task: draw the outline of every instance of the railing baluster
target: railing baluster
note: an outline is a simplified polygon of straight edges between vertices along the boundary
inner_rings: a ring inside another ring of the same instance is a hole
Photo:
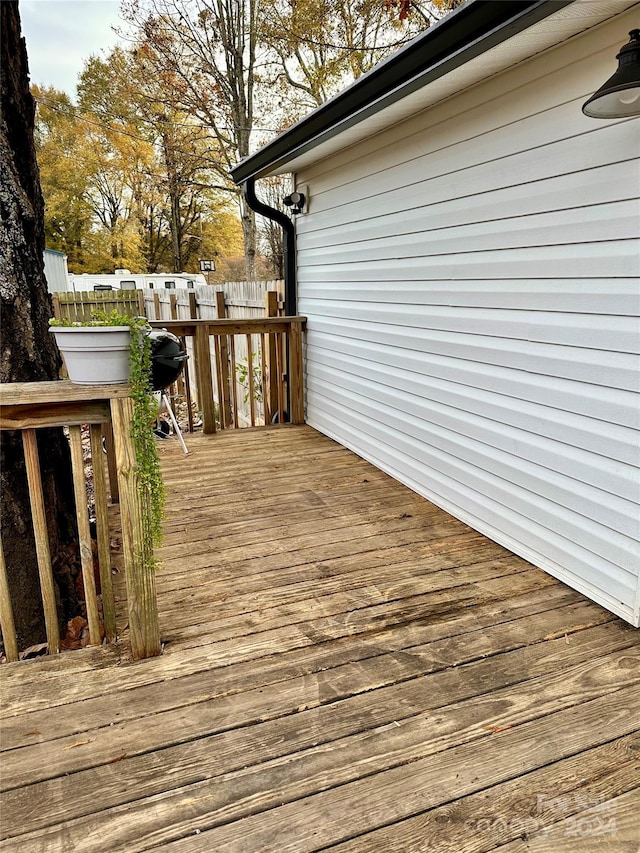
[[[187,409],[188,430],[191,435],[194,431],[194,428],[191,393],[190,378],[189,362],[188,359],[184,361],[183,373],[184,377],[185,397]],[[180,337],[182,347],[185,352],[187,351],[186,339],[185,335]]]
[[[109,490],[112,503],[116,505],[119,501],[119,487],[117,475],[114,440],[112,424],[109,422],[105,424],[104,433],[104,437],[109,476]]]
[[[228,336],[229,338],[229,346],[231,366],[230,379],[233,409],[233,424],[234,428],[238,429],[238,405],[237,382],[235,350],[235,342],[234,335],[232,334]]]
[[[216,379],[218,403],[220,429],[224,429],[226,425],[226,419],[224,397],[224,381],[222,373],[222,366],[220,348],[220,336],[216,334],[213,335],[214,343],[215,375]]]
[[[231,383],[236,374],[230,376],[229,363],[229,354],[230,352],[228,338],[227,334],[220,334],[220,360],[223,387],[222,388],[222,394],[225,416],[225,420],[224,424],[225,428],[231,427],[233,422],[232,401]],[[236,398],[233,397],[234,412],[236,408]]]
[[[85,596],[85,602],[89,631],[89,644],[98,646],[101,642],[101,638],[94,571],[92,546],[88,516],[87,498],[82,445],[81,426],[69,426],[70,437],[72,469],[80,554]]]
[[[17,661],[19,657],[13,610],[11,603],[3,546],[0,537],[0,627],[2,631],[3,642],[6,657],[9,662]]]
[[[276,370],[277,392],[278,420],[279,425],[285,422],[284,414],[285,412],[285,398],[283,378],[283,349],[282,345],[283,341],[281,333],[276,333],[275,337],[276,341]]]
[[[50,654],[57,654],[60,650],[60,638],[48,535],[36,434],[35,429],[25,429],[22,434],[34,532],[37,560],[39,572],[47,639]]]
[[[100,573],[103,617],[106,638],[109,643],[116,639],[116,630],[115,609],[111,568],[109,525],[105,475],[102,444],[102,429],[100,425],[91,425],[90,429],[93,470],[99,569]]]
[[[268,381],[264,396],[269,413],[269,418],[265,422],[270,423],[278,408],[278,395],[277,364],[276,354],[277,350],[277,336],[273,333],[269,333],[267,337],[268,349],[265,357],[267,366]],[[271,318],[277,317],[278,313],[278,294],[274,291],[268,291],[265,295],[265,309],[266,317]]]
[[[246,334],[247,346],[248,381],[248,387],[250,411],[250,417],[251,427],[255,426],[255,386],[253,370],[253,347],[251,334]]]
[[[268,382],[267,359],[267,335],[263,332],[260,336],[260,357],[261,365],[262,387],[262,404],[264,420],[264,424],[269,424],[271,419],[271,414],[269,404],[269,391]]]
[[[231,395],[229,369],[229,346],[226,334],[219,332],[220,362],[221,385],[219,391],[219,396],[220,418],[222,428],[228,428],[232,427]],[[215,300],[217,319],[225,319],[227,312],[224,292],[221,290],[216,290],[214,297]],[[234,412],[236,407],[234,403]]]

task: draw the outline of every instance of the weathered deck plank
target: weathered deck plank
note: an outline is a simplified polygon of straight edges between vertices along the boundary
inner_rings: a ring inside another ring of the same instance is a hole
[[[163,571],[157,576],[164,656],[125,667],[105,652],[100,670],[86,670],[84,663],[50,666],[40,661],[22,678],[17,663],[2,668],[1,770],[2,812],[0,850],[168,851],[404,851],[572,850],[565,832],[604,797],[618,818],[620,847],[588,847],[580,837],[580,849],[631,849],[634,829],[631,820],[640,784],[638,721],[640,717],[640,633],[427,503],[316,432],[304,427],[192,437],[187,460],[170,442],[161,446],[170,497]],[[561,799],[552,807],[538,800],[545,793]],[[521,841],[523,820],[532,839]]]
[[[541,848],[546,853],[556,853],[564,840],[566,853],[588,850],[588,826],[579,826],[585,804],[598,804],[605,817],[604,825],[594,824],[593,849],[601,853],[606,850],[625,852],[619,842],[617,821],[613,828],[607,824],[608,816],[618,814],[613,799],[630,790],[632,794],[638,783],[638,753],[640,737],[634,734],[550,764],[524,775],[455,801],[331,847],[332,853],[403,853],[422,850],[427,839],[437,837],[437,850],[441,853],[482,853],[515,840],[517,847],[502,846],[499,853],[519,853],[536,850],[536,834],[544,828],[545,837],[555,836],[555,842]],[[574,818],[573,831],[566,832],[568,826],[560,826],[560,838],[549,823]],[[529,837],[526,843],[519,838],[524,832]]]

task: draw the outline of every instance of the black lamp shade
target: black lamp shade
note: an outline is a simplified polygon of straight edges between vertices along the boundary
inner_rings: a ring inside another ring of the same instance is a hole
[[[585,103],[582,108],[583,114],[593,118],[611,119],[640,116],[640,28],[630,31],[630,41],[621,48],[617,56],[619,63],[618,70]]]

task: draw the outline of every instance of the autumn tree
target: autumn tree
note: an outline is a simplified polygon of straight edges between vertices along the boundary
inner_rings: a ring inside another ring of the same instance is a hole
[[[390,9],[396,12],[400,21],[414,19],[422,21],[422,29],[427,28],[451,11],[463,5],[467,0],[385,0],[385,5]]]
[[[408,0],[272,0],[261,7],[261,39],[271,48],[270,61],[275,70],[279,105],[288,124],[300,117],[300,113],[316,107],[371,69],[383,59],[456,7],[462,4],[463,0],[428,0],[419,4]]]
[[[218,180],[214,185],[234,195],[238,202],[244,238],[247,278],[255,277],[256,249],[256,234],[255,215],[244,203],[237,187],[230,181],[229,170],[239,160],[248,156],[255,115],[256,67],[259,35],[258,0],[131,0],[122,4],[125,16],[142,34],[153,55],[152,74],[170,74],[183,111],[211,130],[217,144],[215,155],[209,160],[209,167]]]
[[[279,84],[281,107],[290,117],[297,118],[300,111],[320,105],[340,89],[357,79],[390,53],[406,42],[424,27],[423,22],[401,18],[389,5],[376,0],[276,0],[263,6],[262,37],[271,49],[271,58]]]
[[[116,267],[142,265],[142,258],[137,229],[130,226],[129,203],[125,180],[127,161],[111,146],[100,125],[84,117],[66,94],[50,87],[42,88],[34,86],[32,90],[38,106],[35,139],[45,205],[46,247],[64,252],[68,258],[69,268],[74,272],[110,272]]]
[[[53,313],[46,287],[43,256],[45,241],[43,207],[34,141],[34,102],[29,90],[26,48],[21,34],[18,2],[6,0],[0,4],[1,59],[0,110],[0,200],[3,216],[3,237],[0,241],[0,306],[2,310],[2,341],[0,361],[0,382],[25,382],[57,379],[61,361],[53,338],[48,332],[48,319]],[[44,639],[44,627],[23,451],[20,432],[3,432],[0,453],[2,540],[19,643],[23,647]],[[62,541],[74,535],[72,487],[69,476],[70,466],[68,445],[61,430],[37,430],[51,553],[55,556]],[[62,621],[77,612],[77,601],[72,578],[65,572],[56,572],[59,614]]]
[[[244,235],[247,277],[253,277],[256,269],[257,237],[254,213],[244,205],[238,189],[229,182],[229,169],[259,145],[362,74],[460,0],[434,0],[417,5],[406,0],[275,0],[260,3],[256,0],[125,0],[123,7],[126,19],[154,53],[150,68],[155,76],[167,75],[185,113],[210,128],[218,143],[211,165],[220,186],[237,195]]]
[[[43,193],[46,199],[45,224],[46,246],[65,253],[72,269],[84,269],[92,252],[90,241],[92,212],[88,197],[90,176],[84,162],[86,147],[84,143],[84,126],[77,120],[70,98],[63,92],[51,87],[40,88],[34,85],[33,92],[38,106],[35,139]]]
[[[159,62],[152,46],[143,37],[127,50],[117,48],[104,60],[93,56],[85,66],[79,85],[79,107],[100,128],[111,149],[111,164],[123,163],[123,177],[144,242],[148,270],[156,269],[161,264],[177,272],[187,269],[199,250],[198,237],[202,237],[205,221],[218,226],[221,238],[229,233],[227,203],[211,179],[212,165],[218,162],[218,145],[214,135],[182,107],[182,80]]]

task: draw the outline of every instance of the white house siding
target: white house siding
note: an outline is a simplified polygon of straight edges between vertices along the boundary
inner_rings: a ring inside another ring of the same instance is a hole
[[[298,218],[299,311],[308,317],[307,362],[307,420],[446,510],[638,626],[640,614],[639,339],[640,121],[599,122],[582,116],[580,105],[615,69],[615,54],[638,17],[628,13],[309,168],[295,177],[310,192],[309,212]]]

